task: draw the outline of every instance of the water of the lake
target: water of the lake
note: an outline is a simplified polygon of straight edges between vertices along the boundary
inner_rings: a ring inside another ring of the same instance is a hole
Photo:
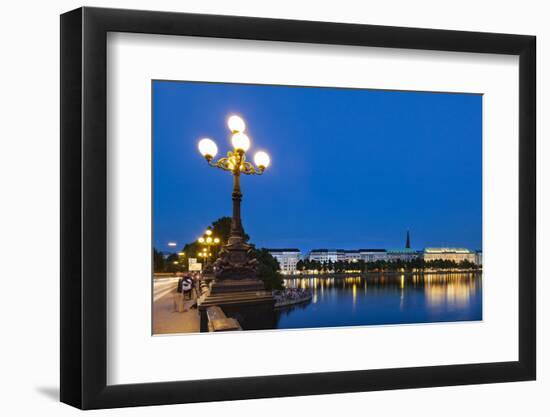
[[[310,302],[278,310],[276,328],[281,329],[368,325],[441,322],[482,320],[482,280],[481,273],[449,273],[418,275],[403,274],[379,275],[364,277],[310,277],[286,279],[284,284],[288,287],[309,288],[314,296]]]

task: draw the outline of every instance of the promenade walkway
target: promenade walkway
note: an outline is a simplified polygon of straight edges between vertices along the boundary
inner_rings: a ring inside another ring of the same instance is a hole
[[[199,332],[200,327],[199,314],[197,308],[191,308],[196,301],[195,299],[185,301],[183,307],[183,312],[177,312],[174,307],[174,295],[178,293],[176,292],[177,284],[177,279],[164,279],[160,280],[155,280],[154,284],[153,305],[153,335]]]

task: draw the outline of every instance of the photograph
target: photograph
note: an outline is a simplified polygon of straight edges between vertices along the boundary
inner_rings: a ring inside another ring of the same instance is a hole
[[[550,25],[544,2],[461,2],[454,5],[434,0],[377,2],[341,1],[190,1],[105,0],[48,2],[34,0],[2,4],[3,74],[2,224],[3,248],[1,415],[72,417],[90,409],[91,417],[164,417],[194,415],[198,417],[334,417],[350,411],[392,417],[549,416],[550,361],[543,358],[550,345],[550,278],[544,278],[546,254],[550,252],[550,171],[550,123],[540,110],[550,109]]]
[[[339,327],[483,321],[482,250],[482,145],[483,95],[468,92],[410,91],[357,88],[248,84],[152,79],[152,335],[168,335],[232,331],[309,329]]]

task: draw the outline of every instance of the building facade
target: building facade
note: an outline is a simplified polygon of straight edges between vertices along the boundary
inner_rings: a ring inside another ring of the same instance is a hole
[[[340,260],[345,260],[345,254],[344,250],[338,249],[314,249],[309,252],[308,258],[310,261],[327,262],[336,262]]]
[[[356,262],[360,260],[361,258],[361,256],[359,250],[345,250],[344,253],[344,259],[342,259],[346,262]]]
[[[387,260],[391,262],[392,261],[403,261],[408,262],[418,258],[420,255],[418,251],[408,248],[402,249],[387,249]]]
[[[301,252],[299,249],[291,248],[286,248],[282,249],[266,249],[278,262],[280,266],[281,272],[284,274],[295,274],[297,269],[296,266],[298,262],[301,258]]]
[[[463,248],[445,248],[427,248],[423,250],[415,250],[410,248],[392,249],[363,249],[353,250],[331,249],[317,249],[310,251],[307,257],[310,261],[315,261],[323,263],[343,261],[346,262],[356,262],[360,260],[367,262],[385,261],[389,262],[396,261],[400,261],[409,262],[420,258],[426,261],[441,260],[451,260],[458,263],[465,260],[474,263],[480,267],[482,264],[482,251],[473,251]]]
[[[360,259],[366,262],[387,261],[387,253],[386,249],[359,249]]]
[[[482,266],[483,262],[482,257],[482,252],[483,251],[479,250],[475,252],[475,262],[477,266]]]
[[[317,261],[323,263],[331,262],[334,263],[339,261],[348,262],[357,262],[360,260],[367,262],[382,260],[387,260],[387,254],[385,249],[355,249],[351,250],[335,249],[315,249],[310,251],[307,257],[310,261]]]
[[[476,253],[464,248],[451,248],[444,247],[440,248],[425,248],[422,255],[425,261],[446,260],[454,261],[458,263],[464,261],[476,263]]]

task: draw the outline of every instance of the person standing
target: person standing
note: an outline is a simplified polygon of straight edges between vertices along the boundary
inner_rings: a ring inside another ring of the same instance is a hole
[[[184,299],[192,299],[193,279],[188,275],[187,275],[183,278],[182,283],[183,300]]]

